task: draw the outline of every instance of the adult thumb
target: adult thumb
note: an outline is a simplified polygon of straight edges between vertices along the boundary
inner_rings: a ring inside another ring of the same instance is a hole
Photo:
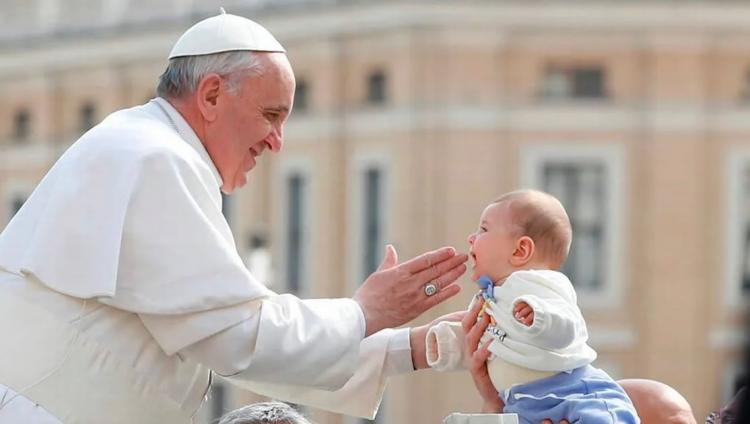
[[[393,245],[389,244],[385,246],[385,254],[383,259],[379,267],[378,266],[378,271],[385,270],[394,267],[398,262],[398,258],[397,253]]]

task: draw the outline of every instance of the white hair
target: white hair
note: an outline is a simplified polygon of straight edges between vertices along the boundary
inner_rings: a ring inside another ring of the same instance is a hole
[[[234,410],[226,414],[220,419],[219,424],[312,424],[304,416],[287,404],[273,401],[257,403]]]
[[[164,73],[160,76],[157,91],[158,96],[169,99],[177,99],[194,93],[201,79],[208,74],[215,73],[227,79],[228,88],[231,94],[236,94],[239,88],[242,77],[250,75],[260,75],[264,70],[264,62],[260,60],[259,54],[249,51],[232,51],[205,55],[179,57],[171,59]]]

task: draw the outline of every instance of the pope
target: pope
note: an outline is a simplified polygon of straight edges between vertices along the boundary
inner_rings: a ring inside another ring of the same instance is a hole
[[[195,24],[176,41],[157,89],[158,97],[145,104],[113,113],[75,142],[58,160],[0,236],[0,423],[188,423],[199,407],[215,372],[254,392],[366,418],[375,415],[388,376],[424,367],[424,327],[394,329],[460,292],[456,281],[465,271],[466,256],[447,246],[399,264],[394,248],[388,245],[381,267],[366,279],[352,298],[303,300],[291,295],[273,293],[253,277],[243,265],[221,208],[221,192],[229,193],[244,185],[248,174],[262,155],[282,151],[284,125],[292,109],[296,81],[283,47],[266,29],[248,19],[223,13]]]

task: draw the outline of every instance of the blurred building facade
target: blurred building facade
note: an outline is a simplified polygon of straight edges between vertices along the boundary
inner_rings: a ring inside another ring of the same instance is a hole
[[[292,291],[303,297],[348,297],[379,262],[384,243],[394,243],[403,259],[445,244],[464,249],[484,206],[500,194],[523,186],[544,189],[561,198],[575,226],[573,252],[565,268],[577,289],[599,365],[617,377],[653,378],[674,386],[689,399],[699,420],[727,399],[739,379],[750,283],[750,31],[750,6],[730,1],[655,2],[391,1],[234,1],[221,2],[228,11],[262,22],[287,48],[298,80],[295,110],[287,124],[283,154],[262,158],[247,187],[225,199],[225,211],[247,265],[277,291]],[[8,221],[52,164],[77,136],[116,109],[146,102],[152,95],[172,44],[191,23],[217,12],[220,2],[117,0],[4,0],[0,11],[0,224]],[[378,423],[438,422],[451,411],[476,411],[481,406],[468,375],[421,372],[391,381]],[[206,420],[224,410],[256,399],[227,388],[218,388],[204,409]],[[416,321],[421,324],[440,314],[465,307],[474,289],[465,276],[463,294]],[[310,410],[317,422],[351,424],[361,421]]]

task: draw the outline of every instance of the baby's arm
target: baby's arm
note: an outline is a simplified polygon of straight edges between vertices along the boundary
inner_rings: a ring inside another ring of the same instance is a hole
[[[534,319],[534,311],[525,301],[520,301],[514,305],[514,316],[517,321],[527,326],[529,326],[533,323]]]
[[[451,322],[442,322],[429,329],[426,338],[426,357],[428,365],[432,368],[438,371],[454,371],[466,368],[464,357],[465,344],[464,342],[465,336],[461,323]]]
[[[540,347],[548,349],[558,349],[565,348],[575,341],[578,335],[585,332],[585,323],[577,307],[561,299],[547,299],[532,295],[523,295],[514,300],[514,316],[520,327],[529,337],[534,344]]]
[[[462,323],[458,322],[441,322],[429,328],[426,338],[426,357],[428,365],[432,368],[438,371],[451,371],[462,370],[467,368],[465,337],[466,337]],[[475,296],[466,315],[475,317],[481,307],[482,302]]]

